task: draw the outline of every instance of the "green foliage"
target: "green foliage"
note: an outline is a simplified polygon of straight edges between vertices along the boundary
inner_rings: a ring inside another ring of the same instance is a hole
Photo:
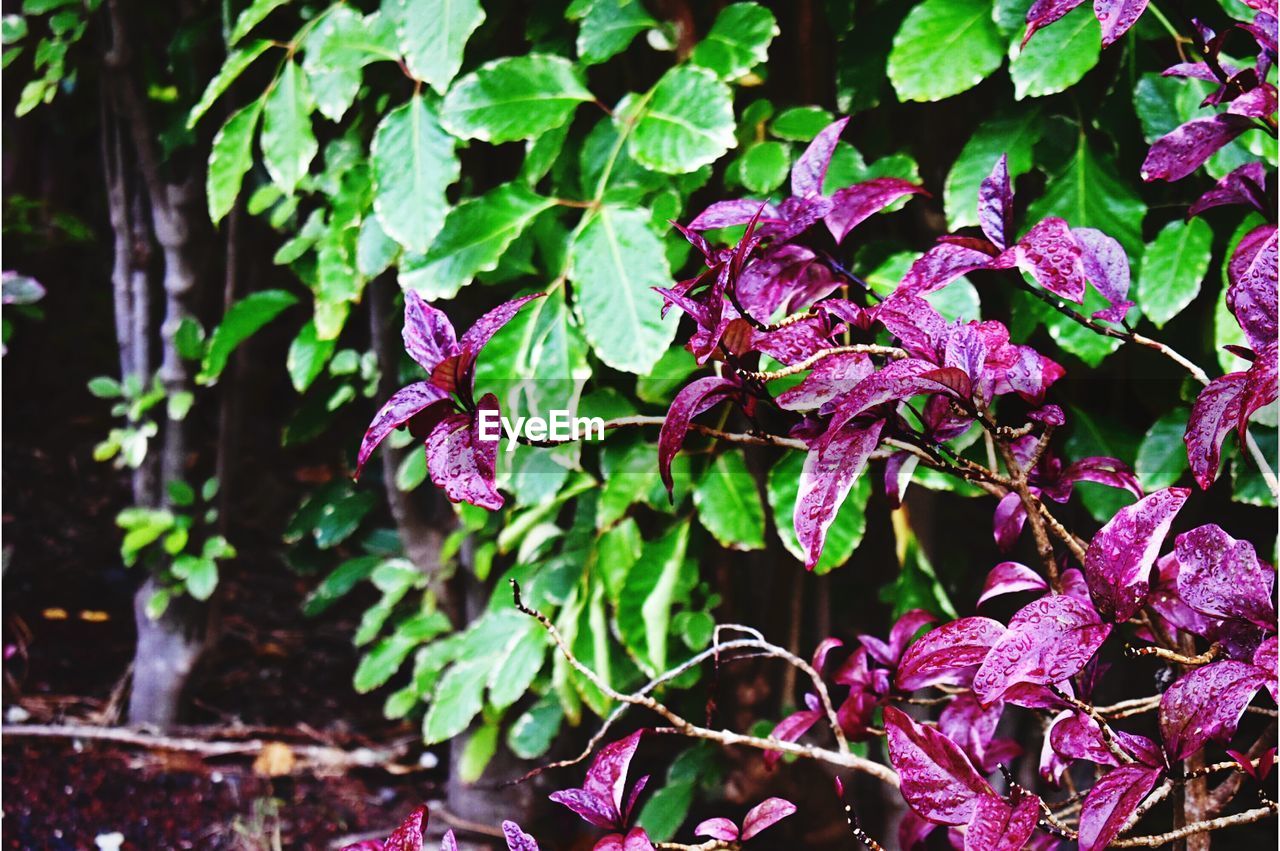
[[[1166,225],[1146,247],[1142,256],[1141,269],[1137,276],[1137,299],[1147,317],[1159,328],[1186,308],[1198,295],[1202,281],[1208,271],[1212,249],[1213,232],[1202,219],[1196,218],[1185,222],[1176,220]]]
[[[888,75],[900,99],[906,101],[936,101],[955,95],[975,86],[1000,66],[1006,46],[992,18],[990,0],[926,0],[909,13],[894,39],[887,66]],[[945,70],[940,62],[945,57]]]

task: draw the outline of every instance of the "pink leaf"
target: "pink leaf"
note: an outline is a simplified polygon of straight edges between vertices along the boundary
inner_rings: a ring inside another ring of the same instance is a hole
[[[1197,483],[1203,489],[1208,489],[1217,476],[1222,443],[1228,433],[1238,426],[1243,399],[1247,392],[1246,374],[1237,372],[1215,379],[1200,392],[1193,405],[1184,439],[1190,467]]]
[[[426,381],[408,385],[395,393],[379,410],[366,430],[357,458],[356,478],[360,475],[364,466],[382,441],[396,429],[408,423],[416,417],[422,418],[414,424],[415,430],[429,432],[453,407],[449,395]]]
[[[1180,567],[1177,583],[1182,599],[1195,610],[1211,616],[1249,621],[1265,628],[1275,628],[1276,614],[1271,598],[1274,572],[1260,564],[1252,544],[1232,538],[1216,524],[1208,524],[1178,536],[1175,551]]]
[[[990,175],[981,182],[978,193],[977,215],[982,231],[993,244],[1002,250],[1008,246],[1012,223],[1013,192],[1008,167],[1007,154],[1001,154]]]
[[[451,829],[446,831],[442,838],[441,847],[441,851],[458,851],[458,843],[454,831]]]
[[[515,823],[509,820],[502,823],[502,830],[508,846],[509,851],[539,851],[538,843]]]
[[[1149,0],[1094,0],[1093,5],[1095,15],[1101,25],[1102,35],[1102,46],[1106,47],[1112,44],[1131,28],[1145,10]]]
[[[596,794],[582,789],[567,789],[550,793],[550,800],[565,806],[587,822],[595,826],[608,829],[617,827],[621,819],[607,798],[602,798]]]
[[[1242,238],[1228,264],[1229,285],[1227,295],[1228,306],[1244,331],[1252,348],[1257,352],[1276,341],[1278,328],[1277,233],[1277,225],[1260,225]]]
[[[982,593],[975,604],[980,608],[984,602],[998,596],[1021,591],[1044,591],[1048,589],[1048,585],[1040,575],[1030,568],[1020,563],[1008,561],[999,564],[988,573]]]
[[[849,492],[877,445],[884,421],[877,420],[869,425],[861,427],[846,425],[824,435],[807,454],[800,477],[794,512],[794,525],[798,541],[807,554],[806,568],[812,570],[820,559],[827,532]]]
[[[825,215],[824,220],[835,241],[839,244],[859,224],[903,196],[925,192],[922,188],[899,178],[882,177],[873,179],[836,191],[832,197],[833,203],[832,209]]]
[[[895,707],[889,706],[883,710],[890,760],[900,776],[902,796],[918,814],[936,823],[950,825],[966,824],[972,819],[981,798],[995,796],[990,786],[977,772],[959,747],[937,730],[920,725]]]
[[[477,357],[491,338],[514,317],[523,306],[533,300],[543,297],[544,293],[538,293],[510,300],[492,309],[484,314],[464,333],[459,342],[460,347],[471,350],[472,357]]]
[[[1020,684],[1056,685],[1075,675],[1087,664],[1110,633],[1111,627],[1102,623],[1091,607],[1065,595],[1040,598],[1027,605],[1011,618],[1008,630],[991,649],[973,679],[973,691],[984,704],[1000,699],[1010,688]]]
[[[715,202],[699,214],[687,227],[694,231],[702,231],[747,224],[759,213],[762,221],[777,220],[780,213],[773,205],[766,203],[761,213],[761,202],[748,199]]]
[[[1034,794],[1017,792],[1013,808],[1000,797],[980,798],[963,840],[965,851],[1022,851],[1038,824],[1041,810],[1041,800]]]
[[[776,400],[779,406],[787,410],[805,411],[819,409],[828,402],[850,390],[874,371],[874,364],[867,354],[856,352],[831,355],[820,360],[809,372],[800,384],[780,394]]]
[[[404,290],[405,306],[403,336],[404,347],[411,357],[429,373],[443,360],[457,353],[459,349],[452,324],[444,313],[426,302],[417,291]]]
[[[1118,835],[1131,816],[1154,787],[1161,775],[1158,769],[1137,765],[1127,765],[1113,769],[1093,785],[1083,802],[1079,825],[1079,851],[1098,851],[1107,847]]]
[[[897,669],[896,684],[902,691],[912,691],[932,685],[968,685],[987,655],[1006,633],[1006,628],[997,621],[982,617],[968,617],[947,623],[927,633],[907,648]]]
[[[777,797],[770,797],[754,807],[744,816],[742,832],[742,840],[747,841],[778,822],[792,814],[797,810],[795,804],[785,799]]]
[[[600,750],[587,773],[582,790],[592,793],[603,800],[611,802],[620,820],[624,812],[623,805],[626,777],[629,766],[645,730],[641,729],[624,738],[611,743]]]
[[[1010,550],[1016,542],[1025,523],[1026,517],[1025,509],[1019,495],[1011,492],[1002,497],[998,503],[993,518],[993,529],[995,542],[1000,549],[1006,552]]]
[[[670,471],[671,464],[675,456],[681,449],[691,421],[694,417],[730,397],[738,388],[732,381],[715,376],[709,376],[694,381],[682,388],[673,399],[659,434],[659,472],[670,496],[673,491],[673,482]]]
[[[829,164],[843,130],[849,119],[845,117],[834,121],[816,135],[795,163],[791,172],[791,187],[793,196],[803,197],[823,194],[823,184]]]
[[[1260,669],[1249,663],[1228,660],[1209,664],[1192,671],[1177,681],[1162,696],[1159,713],[1159,724],[1166,751],[1171,760],[1181,760],[1194,753],[1211,739],[1226,741],[1233,735],[1246,708],[1257,691],[1266,685],[1270,678]]]
[[[383,846],[385,851],[421,851],[423,842],[423,836],[428,820],[428,809],[424,806],[420,806],[412,812],[388,838]]]
[[[992,260],[992,254],[982,248],[991,247],[974,239],[964,243],[948,241],[939,243],[926,252],[911,265],[895,292],[905,295],[921,296],[943,288],[958,278],[970,272],[988,268]]]
[[[482,411],[498,412],[497,398],[489,393],[478,402],[477,410],[471,413],[457,413],[444,418],[433,429],[426,441],[427,465],[433,484],[442,489],[451,502],[465,502],[481,507],[495,510],[502,507],[504,500],[495,485],[498,439],[484,440],[478,422]]]
[[[694,828],[694,835],[707,837],[726,842],[732,842],[738,840],[739,832],[737,826],[729,819],[721,817],[704,820]]]
[[[990,755],[998,725],[1005,705],[998,700],[985,708],[971,693],[963,693],[951,700],[938,718],[939,731],[960,746],[976,767],[984,771],[993,771],[997,766]]]
[[[1141,174],[1144,181],[1164,180],[1169,181],[1178,180],[1192,173],[1212,155],[1246,130],[1254,126],[1252,120],[1241,116],[1222,114],[1211,117],[1195,119],[1180,126],[1153,143],[1143,164]]]
[[[1085,575],[1093,602],[1104,617],[1121,623],[1132,617],[1145,603],[1149,589],[1150,574],[1161,546],[1176,516],[1191,492],[1185,488],[1168,488],[1154,493],[1120,510],[1095,536],[1086,553],[1084,565]]]

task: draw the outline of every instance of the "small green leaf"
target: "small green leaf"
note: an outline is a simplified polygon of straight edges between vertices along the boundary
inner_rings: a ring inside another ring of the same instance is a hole
[[[1168,223],[1145,249],[1137,282],[1137,300],[1144,314],[1158,327],[1162,327],[1194,301],[1200,290],[1201,283],[1208,271],[1212,253],[1213,231],[1200,217],[1188,220],[1177,219]]]
[[[177,422],[184,420],[194,404],[195,399],[194,394],[188,391],[176,391],[168,396],[166,406],[167,419]]]
[[[1144,489],[1148,493],[1175,485],[1189,466],[1186,446],[1183,439],[1187,426],[1188,412],[1184,410],[1175,410],[1157,420],[1146,433],[1139,447],[1135,463],[1135,471]]]
[[[1001,65],[1004,54],[1004,41],[992,18],[991,0],[927,0],[911,10],[898,31],[888,58],[888,75],[900,99],[906,101],[938,101],[967,90],[978,84]]]
[[[736,79],[767,59],[769,44],[780,32],[773,13],[755,2],[740,2],[729,5],[721,11],[704,39],[698,43],[690,57],[691,63],[707,68],[726,81]]]
[[[228,40],[228,47],[233,47],[247,35],[273,11],[291,0],[253,0],[253,2],[238,15]]]
[[[293,386],[298,393],[304,393],[323,370],[335,348],[336,340],[318,340],[314,321],[309,320],[302,328],[290,346],[286,360],[286,366]]]
[[[694,503],[698,510],[698,519],[723,547],[739,550],[764,549],[764,512],[755,480],[747,468],[743,454],[739,449],[721,453],[709,466],[694,490]]]
[[[318,150],[318,145],[311,126],[311,112],[314,105],[306,76],[295,61],[286,62],[282,73],[265,99],[263,127],[260,140],[264,164],[272,180],[286,196],[293,193],[298,183],[307,172]]]
[[[828,110],[813,106],[802,106],[788,109],[777,115],[769,126],[770,132],[776,137],[787,140],[809,142],[834,119]]]
[[[188,115],[186,123],[187,129],[192,129],[213,104],[240,75],[248,68],[250,64],[272,46],[272,41],[259,38],[232,52],[223,63],[219,71],[206,87],[200,99]]]
[[[788,174],[791,165],[788,146],[780,142],[766,141],[751,146],[742,157],[740,165],[740,175],[743,185],[751,191],[763,194],[770,193],[782,184]]]
[[[206,189],[209,217],[215,225],[232,209],[239,194],[244,176],[252,167],[252,140],[262,111],[260,102],[255,101],[231,115],[214,137],[208,163],[206,178]]]
[[[185,359],[198,361],[203,359],[204,355],[205,331],[194,317],[188,316],[183,318],[175,335],[174,342],[180,356]]]
[[[107,376],[99,376],[91,379],[88,383],[89,392],[97,398],[106,399],[120,398],[124,395],[120,384],[117,380]]]
[[[218,584],[218,570],[215,561],[203,557],[179,556],[174,562],[173,573],[184,581],[187,592],[194,598],[201,601],[209,600]]]
[[[649,16],[638,0],[593,0],[581,23],[577,41],[577,51],[583,65],[598,64],[625,50],[637,34],[656,25],[656,21]]]
[[[421,253],[426,251],[442,227],[448,206],[444,191],[459,177],[459,165],[454,152],[454,141],[441,127],[435,108],[419,94],[406,103],[388,113],[378,125],[371,148],[375,179],[374,209],[383,231],[409,250]]]
[[[367,578],[382,561],[381,557],[376,555],[368,555],[349,559],[341,564],[320,583],[308,596],[303,604],[303,613],[309,617],[319,615],[339,599],[347,594],[361,581]]]
[[[1034,98],[1064,91],[1076,83],[1097,64],[1101,51],[1101,30],[1091,7],[1079,6],[1051,26],[1037,32],[1033,39],[1019,50],[1016,40],[1011,50],[1012,59],[1009,71],[1015,87],[1015,99]]]
[[[240,344],[287,308],[296,303],[296,297],[284,290],[265,290],[249,294],[233,305],[211,335],[197,383],[206,384],[215,383],[225,367],[231,354]]]
[[[532,138],[566,123],[580,103],[592,100],[594,95],[586,88],[580,69],[564,58],[543,54],[531,54],[496,60],[459,79],[446,96],[441,111],[441,121],[456,137],[497,143]]]
[[[662,76],[640,109],[630,136],[630,151],[635,160],[645,167],[668,174],[685,174],[712,163],[736,144],[731,89],[710,72],[697,66],[675,66]],[[629,119],[620,108],[615,114],[615,123]]]
[[[480,780],[486,767],[496,752],[498,740],[499,726],[496,722],[486,722],[469,736],[463,748],[458,764],[458,776],[462,783],[470,784]]]
[[[538,759],[547,752],[562,726],[564,714],[559,701],[551,697],[544,697],[519,716],[509,729],[506,738],[507,745],[518,758],[526,760]]]

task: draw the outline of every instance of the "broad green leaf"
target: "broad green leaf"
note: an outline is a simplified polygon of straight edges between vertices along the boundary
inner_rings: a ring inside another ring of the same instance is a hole
[[[334,350],[336,344],[335,340],[320,340],[317,336],[315,322],[309,320],[302,328],[292,343],[287,354],[286,365],[293,386],[298,393],[304,393],[323,370]]]
[[[395,487],[402,492],[409,492],[415,489],[425,481],[428,475],[425,451],[415,451],[406,452],[396,470],[395,479]]]
[[[1005,43],[991,16],[991,0],[926,0],[908,14],[894,39],[888,59],[888,75],[900,99],[906,101],[936,101],[945,99],[975,86],[999,67],[1004,57]]]
[[[463,732],[480,712],[483,706],[483,692],[493,660],[488,658],[460,661],[451,666],[440,679],[423,722],[423,735],[426,744],[435,744],[449,739]]]
[[[788,146],[780,142],[766,141],[751,146],[741,158],[739,172],[743,185],[751,191],[763,194],[767,194],[778,188],[787,177],[791,166]]]
[[[1135,462],[1135,471],[1144,489],[1148,493],[1172,486],[1177,483],[1189,466],[1187,452],[1183,438],[1187,427],[1188,413],[1184,408],[1173,411],[1157,420],[1146,433],[1139,447]]]
[[[595,554],[595,566],[602,576],[610,601],[616,605],[620,597],[627,574],[640,557],[644,543],[637,525],[632,518],[626,518],[600,535],[596,541]]]
[[[218,72],[206,87],[200,99],[188,115],[186,123],[187,129],[192,129],[200,119],[227,89],[253,62],[272,46],[272,41],[260,39],[251,42],[233,52],[226,58]]]
[[[399,670],[410,652],[420,645],[419,641],[400,632],[396,632],[378,642],[362,659],[355,673],[353,685],[358,693],[364,694],[384,684]]]
[[[844,564],[862,541],[866,527],[865,506],[871,492],[869,473],[865,471],[855,482],[829,529],[821,557],[814,571],[820,575]],[[767,478],[767,495],[778,537],[786,548],[798,561],[805,562],[806,555],[795,534],[793,517],[804,453],[792,451],[775,463]]]
[[[273,181],[285,195],[291,195],[309,167],[318,150],[318,145],[311,126],[311,112],[314,105],[306,77],[296,62],[289,60],[265,100],[263,128],[260,141],[265,166]]]
[[[630,117],[620,108],[615,115],[615,121],[634,120],[629,143],[630,152],[638,163],[653,170],[670,174],[686,174],[711,163],[736,145],[731,89],[707,70],[694,66],[678,66],[666,71],[643,103],[635,105],[640,111],[638,116]]]
[[[365,218],[361,223],[356,245],[356,267],[360,274],[367,278],[373,278],[385,271],[395,259],[400,249],[398,243],[384,232],[376,214]]]
[[[536,137],[569,121],[578,104],[594,99],[583,80],[581,71],[565,58],[543,54],[531,54],[496,60],[459,79],[444,99],[440,120],[450,132],[462,139],[480,139],[494,144]]]
[[[487,721],[469,736],[460,756],[457,769],[459,778],[463,784],[470,784],[480,780],[485,769],[496,752],[498,743],[499,725],[496,721]]]
[[[647,674],[654,675],[667,669],[669,629],[673,606],[678,603],[683,582],[681,576],[685,569],[685,556],[690,526],[687,520],[676,524],[661,538],[646,545],[640,563],[645,569],[633,569],[628,573],[616,614],[617,626],[622,639]]]
[[[319,615],[334,603],[352,590],[358,583],[367,578],[382,560],[380,556],[368,555],[353,558],[343,562],[327,576],[312,590],[303,603],[303,613],[309,617]]]
[[[747,467],[741,450],[732,450],[721,454],[709,465],[694,490],[694,503],[698,510],[698,519],[723,547],[738,550],[763,549],[765,520],[763,508],[755,480]]]
[[[692,63],[709,69],[721,79],[727,81],[736,79],[767,59],[769,44],[780,32],[773,13],[755,2],[739,2],[730,5],[721,10],[705,38],[696,45],[689,59]]]
[[[1019,48],[1017,38],[1009,50],[1012,58],[1009,71],[1015,87],[1015,99],[1034,98],[1064,91],[1076,83],[1097,64],[1101,50],[1101,31],[1092,7],[1081,5],[1060,20],[1038,32],[1025,47]]]
[[[379,43],[375,33],[369,33],[365,18],[349,6],[341,5],[332,9],[307,37],[302,65],[307,74],[318,110],[332,121],[341,120],[360,89],[363,65],[376,59],[398,59],[393,45]]]
[[[564,719],[564,713],[558,701],[551,697],[543,697],[515,720],[508,731],[506,739],[507,745],[518,758],[528,760],[537,759],[546,753],[560,730]]]
[[[509,636],[496,657],[488,683],[488,703],[498,709],[504,709],[524,695],[543,666],[548,646],[547,635],[538,622],[528,617],[523,617],[509,631]]]
[[[208,210],[211,221],[216,224],[232,209],[239,194],[244,176],[252,167],[252,141],[262,110],[260,102],[255,101],[232,115],[214,137],[209,158],[206,179],[206,190]]]
[[[1027,222],[1033,223],[1047,216],[1060,216],[1072,226],[1096,228],[1118,240],[1132,259],[1138,257],[1142,250],[1142,221],[1146,212],[1146,205],[1132,188],[1132,182],[1119,177],[1110,158],[1104,158],[1094,153],[1081,131],[1075,153],[1064,169],[1049,179],[1044,195],[1031,204],[1027,214]]]
[[[276,9],[290,2],[290,0],[253,0],[253,2],[238,15],[228,39],[228,47],[233,47],[248,34],[272,12]]]
[[[582,19],[577,40],[577,51],[582,65],[592,65],[606,61],[626,49],[637,34],[656,25],[656,21],[646,12],[639,0],[593,0],[586,14]]]
[[[372,144],[371,153],[375,179],[374,209],[383,231],[410,251],[425,252],[442,227],[448,206],[444,190],[459,178],[459,166],[454,150],[454,141],[441,127],[434,107],[420,95],[415,95],[406,103],[387,114],[378,125]]]
[[[659,478],[657,467],[656,448],[652,443],[638,443],[605,470],[605,481],[601,492],[597,515],[597,528],[606,529],[623,516],[629,507],[645,498]]]
[[[218,583],[218,571],[216,563],[211,559],[183,554],[175,559],[172,568],[175,576],[183,580],[187,592],[197,600],[204,601],[210,598]]]
[[[89,380],[88,385],[89,392],[94,396],[101,399],[107,399],[120,398],[123,394],[120,382],[115,379],[108,376],[98,376]]]
[[[642,401],[657,405],[668,406],[672,397],[686,382],[689,376],[699,368],[694,356],[683,348],[669,348],[647,374],[639,377],[636,384],[636,396]]]
[[[649,216],[643,209],[605,206],[595,213],[571,245],[569,276],[574,286],[575,308],[582,319],[585,334],[593,349],[607,365],[622,371],[646,375],[674,339],[677,324],[671,316],[665,322],[660,316],[663,300],[651,287],[671,285],[671,276],[661,241],[649,228]]]
[[[393,0],[388,5],[394,12],[397,36],[410,72],[443,95],[461,68],[465,46],[471,35],[485,19],[486,15],[478,0]]]
[[[832,113],[819,107],[803,106],[784,110],[773,119],[769,126],[770,133],[776,137],[793,141],[809,141],[813,138],[833,120]]]
[[[373,494],[366,491],[354,493],[334,502],[326,504],[322,510],[321,515],[312,532],[317,547],[321,549],[329,549],[348,539],[356,531],[363,520],[373,508],[376,500]],[[385,564],[379,568],[386,573]]]
[[[539,196],[519,183],[506,183],[477,198],[469,200],[450,210],[439,233],[416,271],[431,282],[432,294],[437,298],[451,298],[480,272],[494,270],[503,254],[534,217],[554,204],[554,200]]]
[[[247,295],[231,307],[211,335],[197,383],[214,384],[226,365],[231,354],[237,346],[290,306],[296,303],[297,297],[283,290],[264,290]]]
[[[654,842],[665,842],[671,839],[686,819],[693,800],[696,785],[691,779],[676,781],[669,781],[663,786],[650,794],[641,809],[636,823],[642,827]]]
[[[1197,296],[1209,266],[1212,252],[1213,231],[1200,217],[1186,220],[1179,218],[1167,224],[1144,251],[1137,281],[1137,300],[1144,313],[1157,327],[1161,327],[1188,306]]]
[[[1030,105],[992,119],[979,126],[961,151],[948,174],[944,188],[945,206],[949,225],[953,230],[978,224],[976,208],[979,186],[990,174],[1001,154],[1007,154],[1009,174],[1012,180],[1030,171],[1033,165],[1033,149],[1041,135],[1043,128],[1039,109]]]

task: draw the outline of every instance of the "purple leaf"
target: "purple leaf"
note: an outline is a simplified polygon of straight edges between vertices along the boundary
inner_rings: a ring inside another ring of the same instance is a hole
[[[529,302],[542,297],[546,293],[538,293],[510,300],[492,309],[484,314],[464,333],[459,342],[460,346],[470,350],[473,358],[478,356],[483,348],[494,335],[511,320],[522,307]]]
[[[405,305],[403,336],[404,346],[409,355],[430,374],[442,360],[458,353],[459,349],[452,324],[444,313],[426,302],[417,291],[409,289],[404,291]]]
[[[1141,169],[1141,175],[1144,181],[1162,180],[1171,181],[1178,180],[1192,173],[1212,155],[1246,130],[1254,126],[1252,120],[1242,116],[1220,114],[1212,117],[1195,119],[1184,124],[1157,140],[1151,147]]]
[[[843,425],[834,432],[828,431],[808,452],[801,472],[794,512],[794,523],[797,539],[807,553],[806,568],[812,570],[820,559],[827,532],[846,497],[878,444],[884,420],[877,420],[866,426]]]
[[[765,202],[762,211],[761,202],[748,199],[715,202],[699,214],[687,227],[695,232],[748,224],[759,212],[761,221],[775,221],[780,219],[779,211],[771,204]]]
[[[809,372],[800,384],[780,394],[775,401],[783,409],[801,411],[819,409],[829,401],[847,392],[874,371],[874,365],[869,356],[862,353],[852,352],[831,355],[820,360]]]
[[[1277,226],[1273,224],[1256,227],[1242,238],[1228,264],[1229,284],[1226,303],[1239,323],[1253,349],[1259,351],[1277,340],[1278,289],[1277,276]]]
[[[836,191],[832,197],[833,203],[832,208],[823,219],[838,245],[857,225],[903,196],[924,192],[923,188],[898,178],[883,177],[873,179]]]
[[[1253,545],[1245,541],[1236,540],[1215,524],[1207,524],[1177,537],[1175,553],[1180,566],[1177,583],[1182,599],[1199,612],[1216,617],[1246,620],[1266,628],[1274,628],[1277,613],[1270,599],[1275,573],[1259,564]]]
[[[927,633],[907,648],[898,667],[895,679],[898,688],[904,691],[912,691],[932,685],[968,685],[985,658],[1006,633],[1006,628],[997,621],[982,617],[968,617],[947,623]]]
[[[849,119],[845,117],[834,121],[816,135],[794,165],[791,172],[791,187],[793,196],[803,197],[823,194],[823,184],[829,164],[843,130]]]
[[[1147,599],[1150,575],[1161,545],[1177,513],[1181,509],[1190,493],[1187,488],[1168,488],[1156,492],[1120,510],[1094,537],[1086,553],[1084,565],[1086,578],[1093,603],[1104,617],[1119,622],[1127,621],[1141,608]]]
[[[919,725],[896,707],[888,706],[883,711],[890,760],[900,776],[902,796],[918,814],[936,823],[950,825],[966,824],[972,819],[981,798],[996,796],[990,786],[977,772],[958,746],[937,730]]]
[[[1024,47],[1036,31],[1057,21],[1080,5],[1084,0],[1035,0],[1028,9],[1026,16],[1026,31],[1021,42]]]
[[[973,678],[973,691],[984,704],[1000,699],[1012,687],[1019,684],[1056,685],[1075,675],[1087,664],[1111,632],[1110,625],[1101,623],[1096,612],[1086,604],[1065,595],[1042,597],[1025,606],[1011,618],[1008,630],[991,649]]]
[[[883,325],[893,337],[898,338],[903,348],[913,355],[931,363],[937,358],[937,342],[943,338],[948,326],[946,322],[929,303],[922,298],[910,294],[902,295],[895,293],[883,302],[870,310],[873,319]]]
[[[1000,798],[995,796],[980,798],[964,838],[964,851],[1022,851],[1038,824],[1041,810],[1041,800],[1034,794],[1016,791],[1016,804],[1012,807]]]
[[[1125,251],[1118,241],[1096,229],[1088,228],[1075,228],[1072,233],[1081,250],[1081,257],[1085,276],[1110,303],[1109,307],[1095,312],[1092,317],[1106,321],[1120,323],[1134,303],[1127,300],[1131,279],[1129,262]]]
[[[1242,165],[1217,181],[1214,188],[1206,192],[1188,209],[1187,217],[1193,217],[1213,207],[1228,205],[1248,205],[1262,212],[1266,212],[1265,187],[1265,165],[1260,160]]]
[[[899,825],[897,833],[899,847],[904,851],[915,851],[923,846],[927,837],[937,829],[937,825],[917,814],[914,810],[908,809],[904,813]]]
[[[959,695],[949,702],[938,719],[938,728],[941,733],[959,745],[974,764],[983,771],[992,771],[998,766],[989,753],[995,740],[995,735],[1004,707],[1003,702],[997,701],[985,708],[971,693],[967,692]]]
[[[1278,357],[1280,346],[1274,341],[1262,349],[1246,373],[1243,391],[1240,398],[1240,406],[1237,416],[1237,433],[1242,442],[1246,439],[1249,419],[1258,410],[1275,401],[1280,393],[1280,389],[1277,385]]]
[[[1086,714],[1072,710],[1060,714],[1049,730],[1049,738],[1052,748],[1059,754],[1072,760],[1086,759],[1101,765],[1118,765],[1121,761],[1109,748],[1100,728],[1095,721]],[[1143,764],[1158,768],[1163,767],[1164,761],[1159,747],[1147,737],[1116,730],[1115,734],[1118,745]]]
[[[411,813],[387,839],[383,846],[384,851],[421,851],[423,843],[423,836],[428,820],[428,809],[424,806],[420,806]]]
[[[828,656],[830,652],[843,646],[843,642],[839,638],[829,637],[819,643],[816,647],[813,654],[811,665],[815,671],[822,672],[825,667]]]
[[[641,729],[624,738],[611,743],[600,750],[586,776],[582,789],[604,800],[611,802],[615,812],[619,815],[619,828],[624,813],[623,804],[626,777],[629,766],[645,730]]]
[[[509,851],[539,851],[538,843],[514,822],[508,820],[502,822],[502,829]]]
[[[896,620],[890,631],[890,635],[888,644],[870,635],[858,635],[859,639],[871,657],[881,664],[892,668],[898,664],[907,645],[920,629],[927,625],[934,623],[938,618],[923,609],[914,609],[905,613]]]
[[[1196,752],[1210,739],[1227,742],[1234,733],[1245,710],[1257,691],[1265,686],[1272,677],[1250,663],[1227,660],[1212,663],[1191,671],[1172,685],[1162,696],[1159,712],[1159,724],[1166,751],[1171,760],[1181,760]]]
[[[608,829],[617,827],[620,820],[619,815],[613,809],[609,801],[583,789],[566,789],[551,793],[550,800],[563,805],[592,825]]]
[[[593,851],[654,851],[652,842],[643,828],[637,827],[630,830],[624,835],[620,833],[613,833],[601,838],[593,847]]]
[[[790,365],[807,358],[833,345],[832,335],[835,329],[825,315],[814,315],[801,320],[789,323],[778,329],[767,332],[751,331],[749,349],[764,353],[784,364]]]
[[[703,821],[694,828],[694,836],[703,836],[726,842],[734,842],[739,838],[739,832],[737,827],[729,818],[717,817]]]
[[[1044,591],[1048,589],[1046,581],[1032,569],[1018,562],[1007,561],[999,564],[990,571],[986,579],[982,593],[975,604],[980,608],[984,602],[998,596],[1023,591]]]
[[[1098,851],[1107,847],[1118,835],[1140,804],[1152,790],[1161,776],[1161,771],[1146,766],[1128,765],[1113,769],[1096,782],[1084,799],[1079,822],[1079,851]]]
[[[806,701],[809,705],[809,709],[795,712],[781,720],[770,733],[770,738],[788,742],[798,741],[822,716],[822,711],[818,707],[816,698],[812,695],[806,695]],[[765,751],[765,765],[771,769],[782,758],[782,751]]]
[[[394,393],[378,412],[366,430],[357,458],[356,478],[360,476],[363,468],[377,447],[393,431],[418,417],[423,418],[413,424],[416,433],[429,432],[453,406],[448,394],[426,381],[411,384]]]
[[[458,843],[454,831],[451,829],[446,831],[442,837],[441,847],[441,851],[458,851]]]
[[[1045,289],[1075,303],[1082,303],[1086,290],[1085,274],[1081,249],[1066,221],[1056,217],[1048,217],[1033,226],[1016,245],[1002,256],[1012,255],[1001,262],[1007,265],[1010,261],[1029,274]]]
[[[743,841],[749,840],[761,832],[794,813],[796,809],[795,804],[788,800],[777,797],[770,797],[754,807],[744,817],[741,837]]]
[[[1149,0],[1094,0],[1093,5],[1095,15],[1101,26],[1102,34],[1102,46],[1106,47],[1112,44],[1131,28],[1145,10]]]
[[[1277,635],[1271,635],[1258,647],[1252,659],[1252,664],[1260,670],[1266,677],[1266,686],[1274,701],[1277,701],[1278,671],[1278,658]]]
[[[1044,489],[1045,495],[1059,502],[1065,503],[1070,497],[1077,482],[1093,482],[1128,491],[1139,499],[1145,496],[1135,474],[1129,466],[1119,459],[1102,456],[1093,456],[1078,460],[1067,466],[1051,485],[1046,485]]]
[[[984,240],[965,238],[955,238],[941,241],[914,262],[898,286],[894,296],[921,296],[943,288],[956,279],[970,272],[988,268],[993,261],[992,245]]]
[[[481,507],[495,510],[502,507],[504,500],[495,485],[498,439],[484,440],[477,420],[484,411],[498,412],[497,398],[492,394],[488,394],[479,401],[475,412],[453,414],[442,419],[431,432],[426,441],[427,465],[433,484],[442,489],[451,502],[465,502]]]
[[[990,175],[981,181],[978,193],[977,215],[982,231],[995,246],[1002,250],[1007,248],[1012,226],[1012,216],[1013,192],[1007,162],[1007,154],[1001,154]]]
[[[1002,497],[996,507],[993,519],[993,529],[995,542],[1000,549],[1006,552],[1010,550],[1016,542],[1026,521],[1026,513],[1020,495],[1011,492]]]
[[[1210,67],[1204,62],[1196,62],[1192,63],[1178,63],[1164,70],[1161,75],[1167,77],[1175,77],[1197,79],[1214,83],[1218,83],[1218,77]],[[1224,70],[1230,75],[1234,70],[1224,65]]]
[[[881,404],[908,399],[917,395],[941,393],[952,395],[953,389],[929,374],[940,372],[934,364],[918,359],[908,358],[892,362],[862,381],[839,401],[833,414],[830,434],[839,429],[850,420]]]
[[[1258,118],[1265,118],[1274,114],[1277,109],[1277,89],[1269,83],[1263,83],[1257,87],[1241,95],[1233,100],[1228,108],[1228,113],[1242,116]]]
[[[1191,470],[1198,485],[1206,491],[1217,477],[1221,447],[1226,434],[1238,426],[1243,399],[1247,392],[1247,374],[1237,372],[1215,379],[1200,392],[1193,404],[1184,438]]]
[[[885,461],[884,478],[886,495],[892,508],[897,508],[901,506],[907,488],[920,459],[913,452],[901,451],[893,454]]]
[[[671,464],[675,456],[681,449],[691,421],[696,416],[728,398],[737,391],[738,386],[730,380],[714,376],[709,376],[694,381],[682,388],[673,400],[659,433],[659,472],[670,497],[673,493],[673,482],[670,471]]]

